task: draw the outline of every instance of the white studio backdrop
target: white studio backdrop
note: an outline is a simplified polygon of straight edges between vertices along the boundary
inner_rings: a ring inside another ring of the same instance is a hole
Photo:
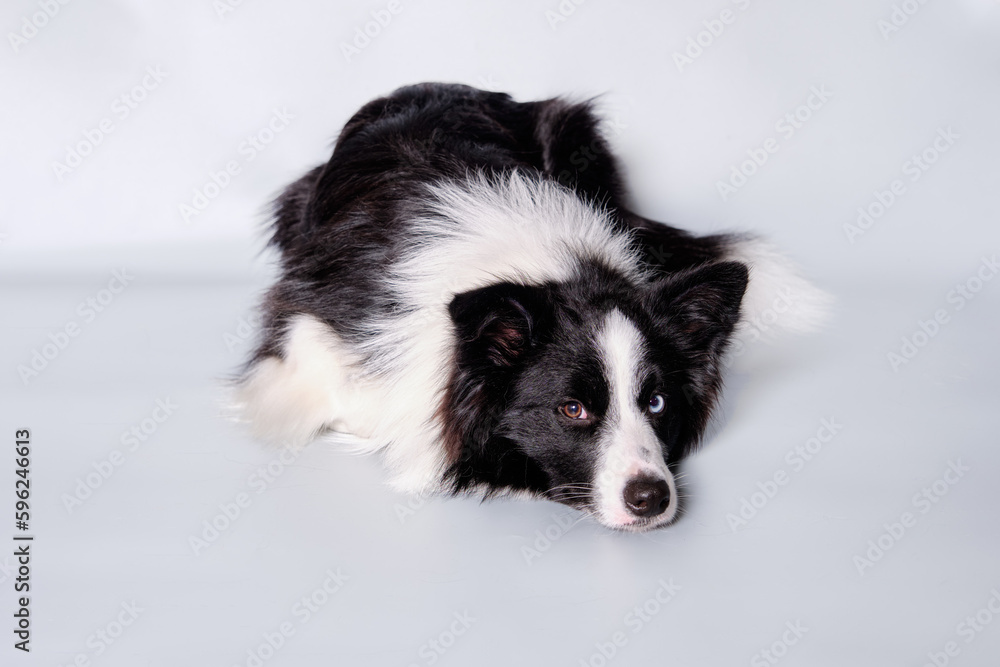
[[[14,432],[31,427],[34,545],[32,654],[14,650],[15,562],[0,555],[0,665],[498,665],[514,663],[584,665],[996,665],[1000,652],[1000,537],[997,530],[1000,285],[1000,3],[989,0],[619,2],[563,0],[472,3],[436,0],[313,1],[209,0],[182,2],[10,0],[0,10],[3,111],[0,214],[0,452],[14,448]],[[644,536],[613,535],[556,504],[401,498],[385,488],[378,461],[347,456],[321,442],[284,461],[219,416],[223,382],[251,349],[254,304],[273,270],[261,251],[268,204],[283,186],[326,158],[344,121],[371,98],[420,80],[458,82],[511,93],[518,100],[596,97],[641,213],[698,232],[753,230],[772,239],[838,300],[827,332],[755,350],[738,360],[706,447],[687,465],[690,511],[675,527]],[[13,554],[14,455],[6,453],[0,497],[0,554]]]

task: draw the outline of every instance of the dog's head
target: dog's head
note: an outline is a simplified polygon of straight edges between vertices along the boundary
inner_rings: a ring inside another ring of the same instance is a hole
[[[571,281],[534,286],[500,283],[454,296],[449,308],[456,335],[456,365],[443,408],[447,446],[453,462],[448,474],[456,491],[527,491],[591,513],[605,526],[625,530],[643,530],[667,524],[677,516],[679,501],[673,470],[702,434],[719,388],[722,355],[735,326],[748,277],[746,266],[735,262],[719,262],[638,285],[598,266],[587,266]]]

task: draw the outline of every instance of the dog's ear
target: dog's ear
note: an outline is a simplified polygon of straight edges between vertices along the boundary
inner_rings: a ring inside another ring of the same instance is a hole
[[[551,318],[551,303],[548,292],[544,287],[523,286],[512,283],[501,283],[455,295],[449,306],[449,312],[456,329],[461,361],[489,367],[509,367],[514,365],[539,341]]]
[[[740,262],[721,262],[700,267],[674,275],[659,281],[652,291],[650,309],[658,318],[671,338],[679,348],[697,354],[714,354],[721,350],[739,319],[740,305],[748,283],[748,268]]]

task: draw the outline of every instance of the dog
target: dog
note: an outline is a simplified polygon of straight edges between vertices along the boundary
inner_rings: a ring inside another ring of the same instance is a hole
[[[321,434],[337,434],[356,452],[381,452],[395,489],[403,492],[525,496],[552,500],[583,511],[614,530],[642,531],[669,524],[679,516],[678,465],[698,444],[718,399],[727,351],[735,337],[782,293],[792,295],[774,328],[809,329],[818,319],[824,297],[781,255],[761,240],[738,234],[697,236],[630,211],[620,169],[590,103],[557,98],[529,103],[462,85],[427,83],[401,88],[362,107],[343,127],[330,159],[287,188],[275,201],[270,243],[280,254],[280,277],[263,299],[260,342],[236,381],[240,411],[261,438],[298,447]]]

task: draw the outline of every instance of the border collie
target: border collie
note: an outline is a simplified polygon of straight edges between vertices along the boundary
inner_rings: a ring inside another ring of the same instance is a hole
[[[725,355],[732,339],[773,303],[782,314],[774,326],[803,330],[816,322],[824,296],[769,246],[747,236],[700,236],[641,217],[629,210],[619,169],[590,104],[557,99],[519,103],[507,95],[456,85],[429,83],[405,87],[363,106],[343,128],[330,159],[288,187],[277,200],[270,244],[280,252],[280,278],[264,299],[261,341],[238,380],[239,408],[261,438],[298,446],[323,433],[346,434],[359,452],[381,452],[398,490],[415,493],[521,494],[550,499],[584,511],[612,529],[640,531],[668,524],[678,515],[677,465],[700,440],[719,392]]]

